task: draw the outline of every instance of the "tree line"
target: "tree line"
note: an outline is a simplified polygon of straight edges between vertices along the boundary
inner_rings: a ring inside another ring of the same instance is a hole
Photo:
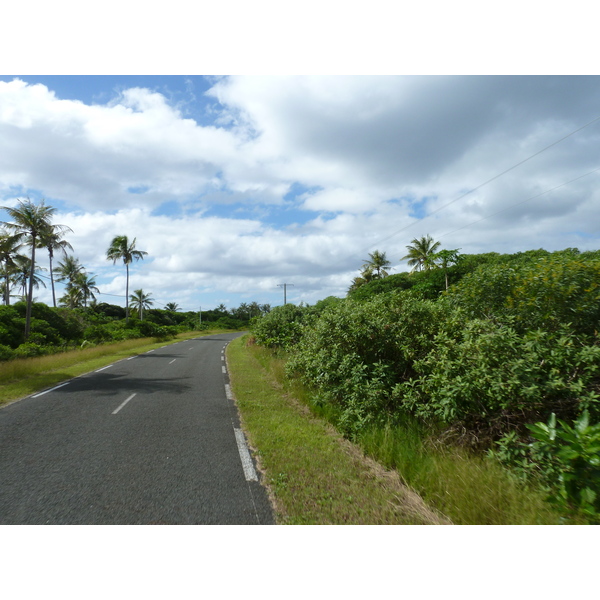
[[[66,225],[53,223],[56,210],[43,200],[37,204],[29,200],[17,200],[17,205],[0,207],[9,214],[10,221],[0,222],[0,289],[4,306],[0,312],[0,359],[37,355],[66,348],[69,344],[98,343],[136,337],[173,335],[182,330],[199,329],[210,323],[221,328],[235,329],[243,327],[252,318],[270,311],[270,306],[252,302],[229,310],[222,304],[213,311],[180,313],[177,303],[168,303],[164,310],[153,308],[155,302],[151,294],[139,288],[129,294],[131,263],[144,259],[149,253],[136,247],[136,240],[124,235],[115,235],[106,251],[106,260],[124,265],[126,271],[125,308],[97,301],[96,294],[100,294],[94,273],[89,273],[73,253],[73,247],[65,237],[73,230]],[[34,301],[34,290],[45,285],[41,275],[42,268],[39,264],[39,251],[47,252],[49,263],[49,276],[52,293],[52,309]],[[57,300],[54,282],[64,283],[64,294]],[[135,311],[134,319],[130,313],[130,307]],[[11,298],[17,301],[12,307]]]

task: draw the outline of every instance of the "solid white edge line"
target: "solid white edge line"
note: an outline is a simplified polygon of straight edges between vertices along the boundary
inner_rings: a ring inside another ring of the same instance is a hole
[[[252,461],[246,442],[245,437],[241,429],[234,428],[235,437],[246,481],[258,481],[258,477],[253,465]]]
[[[134,393],[128,397],[119,407],[112,412],[113,415],[118,413],[132,398],[136,396],[136,393]]]
[[[36,398],[45,394],[53,391],[60,388],[65,386],[69,384],[71,382],[67,382],[54,387],[32,396],[32,398]]]

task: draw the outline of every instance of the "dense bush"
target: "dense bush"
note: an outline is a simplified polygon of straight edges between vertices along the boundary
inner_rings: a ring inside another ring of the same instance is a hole
[[[509,263],[478,268],[474,273],[466,276],[449,291],[451,301],[465,309],[471,318],[491,318],[511,322],[520,332],[539,328],[553,332],[569,324],[576,332],[590,336],[600,329],[600,253],[577,254],[572,250],[554,253],[532,260],[516,260]]]
[[[445,325],[435,338],[432,349],[425,357],[414,364],[415,378],[395,386],[394,395],[400,405],[416,415],[449,423],[459,422],[468,429],[495,439],[515,428],[523,430],[524,425],[539,419],[546,419],[553,410],[565,418],[576,419],[584,409],[590,410],[596,419],[600,417],[600,405],[595,383],[600,380],[600,345],[583,345],[569,328],[550,333],[539,329],[520,334],[511,327],[488,320],[475,319],[463,324]]]
[[[330,302],[317,311],[314,307],[281,307],[256,322],[253,328],[258,344],[288,350],[287,372],[311,386],[318,404],[334,407],[340,428],[350,437],[374,426],[381,427],[410,414],[446,433],[459,432],[479,449],[495,447],[494,455],[519,472],[538,477],[570,507],[577,506],[591,514],[600,509],[599,466],[591,456],[598,448],[600,404],[600,252],[585,252],[572,249],[552,253],[542,250],[506,255],[463,256],[459,264],[449,269],[450,290],[446,292],[443,270],[392,276],[358,287],[347,299]],[[546,420],[558,417],[554,445],[538,439]]]
[[[287,304],[283,306],[276,307],[270,312],[253,322],[252,330],[255,336],[257,343],[269,348],[281,348],[285,349],[297,344],[302,336],[304,328],[303,321],[307,312],[306,308],[297,306],[292,304]]]
[[[294,350],[287,367],[289,373],[296,373],[317,392],[322,402],[332,403],[339,407],[341,416],[340,426],[350,434],[373,422],[382,423],[394,418],[399,407],[390,394],[397,383],[411,378],[414,374],[413,366],[415,361],[425,356],[431,351],[434,338],[444,320],[447,307],[418,297],[409,293],[381,294],[368,303],[348,300],[326,309],[311,327],[307,328]]]

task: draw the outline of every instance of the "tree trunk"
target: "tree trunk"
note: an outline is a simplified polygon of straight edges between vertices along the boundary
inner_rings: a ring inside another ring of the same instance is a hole
[[[35,244],[36,242],[35,237],[32,237],[32,247],[31,264],[29,280],[29,290],[27,300],[26,320],[24,337],[27,342],[30,332],[30,326],[32,309],[33,293],[34,274],[35,264]]]
[[[56,308],[55,290],[54,283],[53,275],[52,258],[53,258],[52,251],[49,251],[50,274],[52,291],[53,303],[54,308]]]
[[[126,263],[126,324],[128,324],[129,314],[129,296],[128,292],[129,276],[129,272],[128,263]]]

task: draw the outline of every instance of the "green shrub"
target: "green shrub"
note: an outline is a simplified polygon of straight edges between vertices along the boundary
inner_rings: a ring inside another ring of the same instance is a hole
[[[481,267],[471,274],[466,276],[448,292],[452,302],[465,309],[472,318],[492,318],[510,322],[520,332],[532,329],[556,330],[568,324],[578,333],[591,336],[600,329],[600,258],[594,253],[579,255],[572,251],[563,251],[539,257],[535,260],[514,260],[510,263]]]
[[[28,342],[20,345],[14,352],[15,358],[26,358],[40,356],[44,355],[49,353],[47,348],[45,348],[39,344]]]
[[[266,314],[253,321],[252,330],[258,344],[266,347],[286,349],[296,345],[302,337],[304,327],[303,322],[306,312],[306,308],[291,304],[287,304],[283,306],[276,307]]]
[[[349,435],[375,422],[387,422],[398,414],[398,404],[391,394],[395,384],[414,377],[413,363],[429,353],[438,330],[447,317],[448,306],[420,299],[412,293],[381,294],[369,302],[344,301],[325,310],[316,321],[307,328],[289,360],[287,370],[290,375],[297,374],[304,383],[312,387],[323,402],[335,404],[341,409],[340,427]]]
[[[486,320],[475,319],[460,326],[460,321],[442,329],[435,339],[431,353],[414,363],[415,379],[397,384],[393,394],[400,405],[410,412],[423,418],[439,420],[448,424],[460,422],[469,429],[495,439],[513,429],[547,416],[553,411],[559,412],[566,417],[576,418],[585,408],[600,416],[599,396],[595,391],[595,383],[600,375],[600,347],[583,345],[569,329],[553,332],[537,330],[520,334],[511,327]]]
[[[10,360],[15,357],[15,353],[13,349],[9,346],[2,344],[0,344],[0,361],[5,361]]]

